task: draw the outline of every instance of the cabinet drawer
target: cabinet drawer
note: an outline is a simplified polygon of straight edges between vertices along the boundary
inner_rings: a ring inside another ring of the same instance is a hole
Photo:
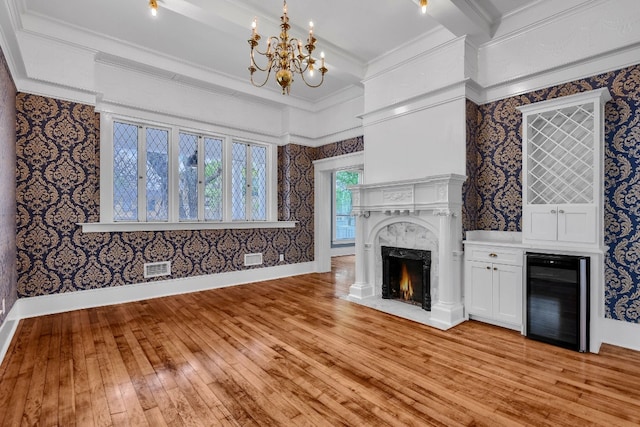
[[[467,246],[465,249],[465,256],[467,260],[474,261],[482,261],[496,263],[507,264],[519,266],[523,264],[523,252],[518,250],[510,250],[502,248],[483,247],[473,246]]]

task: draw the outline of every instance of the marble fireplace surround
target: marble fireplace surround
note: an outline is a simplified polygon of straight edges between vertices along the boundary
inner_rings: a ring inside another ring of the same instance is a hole
[[[466,177],[454,174],[428,176],[424,179],[378,184],[363,184],[352,187],[353,213],[356,217],[356,282],[350,287],[348,299],[355,302],[392,314],[445,330],[465,321],[462,294],[462,227],[461,223],[462,187]],[[431,284],[432,306],[430,313],[419,307],[399,301],[382,299],[382,263],[381,246],[387,246],[431,251]]]

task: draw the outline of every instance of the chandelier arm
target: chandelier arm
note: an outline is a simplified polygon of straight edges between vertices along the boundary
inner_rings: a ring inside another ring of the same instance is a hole
[[[254,51],[252,50],[250,55],[251,59],[251,66],[255,67],[258,70],[263,72],[268,71],[272,68],[272,64],[273,62],[272,58],[267,57],[268,61],[267,65],[263,68],[258,65],[255,60]]]
[[[312,88],[316,88],[322,85],[326,71],[325,72],[321,72],[321,78],[320,82],[314,85],[307,82],[305,78],[303,73],[301,73],[301,77],[304,83],[308,86]]]
[[[259,44],[257,42],[255,45],[251,50],[261,55],[266,56],[269,51],[270,53],[270,47],[273,43],[275,40],[277,46],[277,43],[278,39],[276,36],[272,36],[267,39],[267,43],[265,44],[266,48],[266,50],[262,52],[261,52],[259,48]],[[249,41],[250,45],[251,43],[251,38]],[[275,47],[274,50],[275,52]]]
[[[251,73],[250,80],[253,86],[258,87],[263,87],[268,81],[270,76],[271,70],[272,69],[268,69],[264,80],[261,84],[257,84],[254,80],[253,75],[253,73]]]

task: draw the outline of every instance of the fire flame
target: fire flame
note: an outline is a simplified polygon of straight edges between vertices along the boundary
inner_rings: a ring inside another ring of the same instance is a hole
[[[401,276],[399,286],[400,293],[403,300],[408,301],[412,301],[413,299],[414,290],[412,285],[410,276],[405,263],[402,263],[401,272]]]

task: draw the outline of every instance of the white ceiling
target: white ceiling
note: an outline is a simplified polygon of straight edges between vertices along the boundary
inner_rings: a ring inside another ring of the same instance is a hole
[[[200,71],[197,77],[199,84],[217,86],[236,81],[232,91],[285,103],[292,102],[280,94],[277,84],[272,79],[263,89],[248,86],[249,47],[247,41],[251,33],[250,24],[255,16],[258,20],[258,29],[264,40],[269,36],[278,34],[279,17],[282,11],[282,0],[159,0],[159,13],[155,19],[149,14],[148,0],[13,0],[19,13],[20,23],[24,30],[92,50],[99,60],[160,73],[184,74],[184,65]],[[288,11],[292,26],[291,35],[306,39],[309,21],[314,20],[318,51],[326,52],[328,72],[324,83],[319,89],[309,89],[297,78],[293,85],[289,99],[314,103],[341,92],[360,89],[370,63],[444,27],[454,37],[471,33],[479,45],[492,37],[504,16],[535,6],[541,0],[430,0],[426,16],[420,13],[416,0],[373,0],[369,1],[341,0],[288,0]]]

